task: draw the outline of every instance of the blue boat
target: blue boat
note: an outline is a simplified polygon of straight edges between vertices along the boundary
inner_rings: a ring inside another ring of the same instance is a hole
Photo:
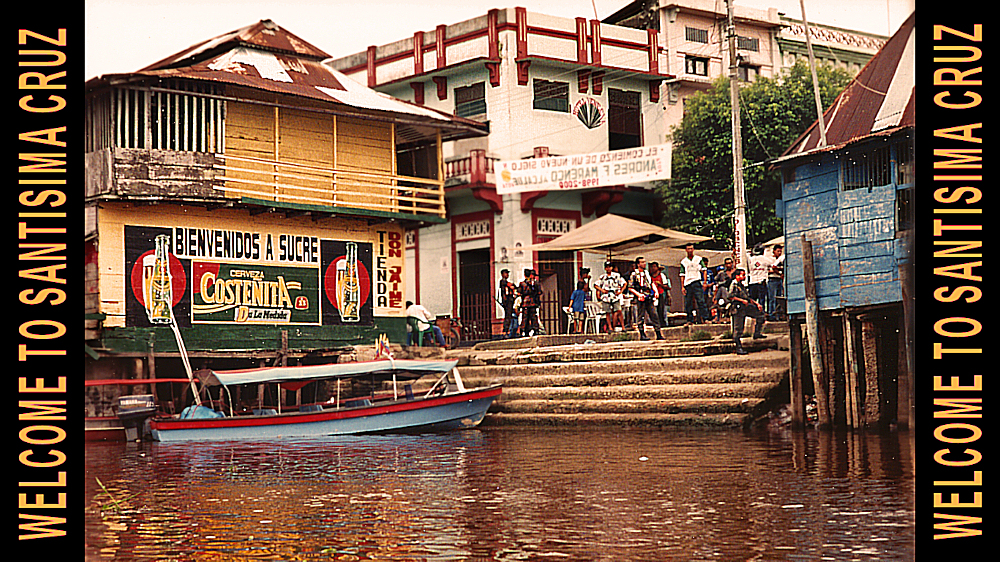
[[[149,420],[153,439],[164,442],[194,440],[273,439],[371,433],[448,431],[476,427],[484,418],[489,407],[502,392],[500,385],[466,389],[456,367],[458,361],[437,361],[382,359],[364,362],[224,371],[204,370],[193,373],[204,386],[221,386],[229,395],[229,388],[238,385],[277,384],[289,390],[314,381],[365,378],[374,382],[392,381],[392,392],[384,395],[342,400],[339,393],[327,402],[294,407],[294,411],[280,411],[276,409],[259,409],[241,413],[235,412],[230,398],[228,411],[224,403],[218,410],[200,404],[192,405],[179,414],[168,417],[154,417]],[[400,385],[428,375],[438,376],[437,380],[427,392],[415,396],[408,383],[400,390]]]

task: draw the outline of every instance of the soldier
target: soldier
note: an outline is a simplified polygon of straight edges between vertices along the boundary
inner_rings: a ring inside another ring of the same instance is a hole
[[[538,316],[538,310],[540,305],[541,295],[541,287],[538,281],[537,271],[530,269],[524,269],[525,279],[518,285],[518,292],[522,300],[521,304],[523,321],[521,327],[521,334],[525,336],[539,335],[540,330],[540,324]]]
[[[661,323],[656,308],[656,292],[650,275],[646,270],[646,262],[642,256],[635,259],[635,266],[630,277],[629,286],[629,291],[634,295],[637,308],[636,318],[640,340],[649,340],[644,331],[644,316],[648,316],[654,327],[657,341],[664,339],[661,332]]]
[[[729,297],[734,306],[732,330],[734,342],[736,346],[736,353],[743,356],[748,352],[742,347],[741,338],[746,317],[753,317],[755,321],[753,339],[760,339],[765,338],[762,334],[765,318],[762,305],[751,298],[743,282],[746,278],[746,272],[742,269],[736,269],[730,287]]]
[[[510,326],[514,317],[514,302],[517,288],[509,279],[509,269],[502,269],[498,289],[498,295],[504,311],[503,332],[506,336],[510,331]]]

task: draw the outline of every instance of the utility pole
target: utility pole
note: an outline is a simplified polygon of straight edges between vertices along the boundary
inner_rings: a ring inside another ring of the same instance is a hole
[[[825,147],[827,144],[823,111],[815,64],[815,60],[811,40],[811,34],[805,11],[805,0],[800,0],[800,5],[805,32],[807,49],[816,106],[818,115],[818,122],[820,137],[818,147]]]
[[[736,253],[734,260],[738,268],[747,269],[748,263],[746,237],[746,208],[742,162],[743,158],[742,153],[740,114],[739,103],[739,77],[738,73],[739,63],[736,50],[736,29],[735,31],[733,0],[726,0],[727,6],[727,27],[730,67],[730,85],[732,120],[732,144],[734,195],[734,249]]]

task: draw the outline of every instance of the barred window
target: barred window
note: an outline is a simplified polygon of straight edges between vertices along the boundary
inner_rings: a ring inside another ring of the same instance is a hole
[[[689,27],[685,27],[685,39],[688,41],[708,44],[708,30],[699,28]]]
[[[116,146],[127,148],[157,149],[204,152],[224,152],[224,115],[225,105],[223,101],[206,97],[213,92],[210,85],[194,85],[180,86],[175,84],[173,89],[184,89],[176,92],[150,91],[126,89],[115,89],[113,114]]]
[[[569,86],[568,82],[562,82],[533,79],[533,85],[534,95],[533,108],[538,109],[565,112],[569,112]]]
[[[890,146],[886,145],[875,148],[867,148],[863,150],[850,152],[846,154],[842,162],[843,190],[849,190],[885,186],[892,183],[892,166]]]
[[[913,143],[908,139],[896,144],[897,180],[897,185],[906,185],[914,183],[913,155]]]
[[[759,52],[759,39],[749,37],[737,36],[736,45],[737,43],[737,49],[742,50],[755,52]]]

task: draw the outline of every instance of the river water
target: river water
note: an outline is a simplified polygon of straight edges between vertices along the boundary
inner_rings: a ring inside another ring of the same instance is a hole
[[[293,441],[199,443],[195,444],[127,443],[87,444],[87,560],[383,560],[406,561],[512,560],[653,561],[909,561],[914,558],[913,451],[905,434],[858,435],[816,432],[610,428],[562,429],[522,427],[483,427],[449,434],[346,437]]]

